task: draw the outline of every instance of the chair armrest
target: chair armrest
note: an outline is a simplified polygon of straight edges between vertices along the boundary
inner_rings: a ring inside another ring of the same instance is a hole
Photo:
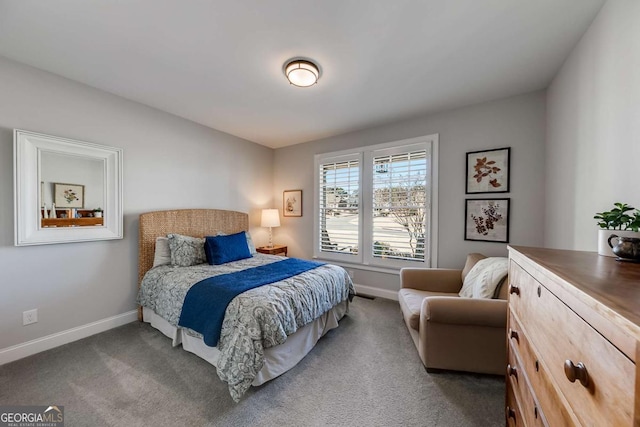
[[[429,268],[402,268],[400,272],[401,288],[409,288],[418,290],[435,292],[458,293],[462,287],[461,270],[453,269]]]
[[[424,298],[421,308],[421,327],[423,321],[444,324],[449,324],[481,326],[506,328],[507,320],[507,310],[508,304],[506,300],[494,299],[480,299],[453,297],[447,297],[436,296]]]

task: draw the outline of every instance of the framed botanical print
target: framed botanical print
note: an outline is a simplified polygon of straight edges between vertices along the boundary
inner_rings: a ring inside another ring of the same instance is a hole
[[[84,185],[60,183],[54,183],[54,202],[57,208],[84,208]]]
[[[509,192],[510,178],[510,147],[497,149],[469,152],[466,154],[466,194],[491,193],[504,193]]]
[[[302,217],[302,190],[285,190],[283,193],[283,216],[288,217]]]
[[[470,240],[507,243],[509,242],[509,221],[510,201],[509,197],[504,199],[466,199],[465,212],[465,240]]]

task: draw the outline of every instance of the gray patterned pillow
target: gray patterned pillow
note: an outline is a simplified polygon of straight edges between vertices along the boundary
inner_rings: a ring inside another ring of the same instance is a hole
[[[198,238],[176,234],[168,234],[169,244],[171,255],[171,264],[175,266],[179,266],[183,267],[206,263],[206,257],[204,249],[205,238]]]

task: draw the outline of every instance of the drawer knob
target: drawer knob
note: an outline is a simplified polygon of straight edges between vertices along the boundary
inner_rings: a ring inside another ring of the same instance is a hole
[[[507,367],[507,374],[510,376],[514,376],[517,380],[517,368],[508,364]]]
[[[517,331],[510,329],[509,330],[509,336],[511,339],[515,339],[519,344],[519,336]]]
[[[566,360],[564,364],[564,371],[566,376],[569,381],[573,383],[577,380],[585,387],[589,387],[589,376],[587,370],[585,366],[581,361],[575,364],[570,360]]]
[[[506,409],[506,413],[507,419],[512,418],[515,422],[516,418],[516,414],[514,409],[509,406],[507,406]]]
[[[511,285],[509,291],[510,294],[513,294],[520,295],[520,291],[519,287],[515,285]]]

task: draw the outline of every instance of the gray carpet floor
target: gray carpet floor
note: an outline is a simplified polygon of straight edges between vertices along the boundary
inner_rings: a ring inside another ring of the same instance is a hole
[[[148,325],[136,322],[8,364],[0,366],[0,405],[64,405],[66,426],[432,426],[502,426],[505,388],[503,378],[470,374],[450,373],[429,374],[425,370],[403,322],[397,302],[381,299],[373,300],[355,297],[349,315],[341,320],[339,328],[329,332],[295,368],[260,387],[252,387],[239,403],[232,402],[224,383],[218,379],[214,367],[180,348],[172,348],[169,339]]]

